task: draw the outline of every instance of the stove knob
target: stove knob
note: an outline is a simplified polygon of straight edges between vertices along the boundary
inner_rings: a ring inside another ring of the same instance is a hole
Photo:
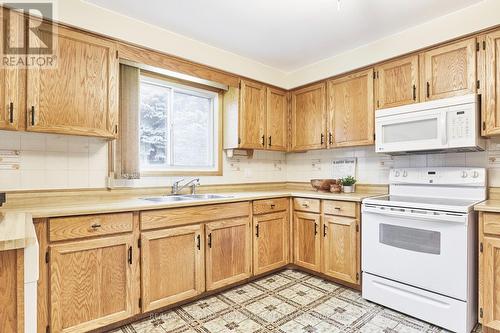
[[[407,177],[408,174],[406,170],[404,170],[403,173],[403,177]]]
[[[396,176],[394,177],[399,177],[400,176],[400,172],[399,171],[395,171],[394,175]]]
[[[469,174],[465,171],[462,171],[462,178],[466,178],[468,175]]]
[[[479,176],[479,172],[478,171],[474,171],[472,175],[473,178],[478,178]]]

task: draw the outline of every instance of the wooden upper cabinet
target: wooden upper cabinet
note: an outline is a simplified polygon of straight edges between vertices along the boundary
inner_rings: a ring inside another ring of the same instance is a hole
[[[326,110],[326,91],[325,82],[306,87],[292,92],[291,119],[291,150],[296,151],[302,151],[306,150],[326,148],[326,121],[327,117]]]
[[[476,38],[471,38],[466,40],[447,45],[430,50],[422,54],[422,78],[421,82],[422,86],[421,91],[422,100],[432,100],[468,94],[476,92]]]
[[[266,98],[266,87],[263,85],[249,81],[241,80],[240,99],[240,113],[239,117],[240,139],[240,148],[257,149],[264,149],[266,145],[265,129],[266,123],[266,112],[265,108]]]
[[[232,284],[245,279],[251,276],[251,222],[249,217],[242,217],[207,223],[206,227],[206,287],[207,291],[212,290]]]
[[[415,55],[385,63],[375,68],[375,76],[376,108],[378,109],[394,107],[418,102],[419,76],[418,55]]]
[[[319,272],[321,267],[320,254],[320,240],[319,236],[320,226],[320,214],[300,212],[294,212],[294,223],[293,227],[294,233],[294,242],[293,246],[294,250],[294,263],[299,266]]]
[[[344,146],[366,145],[374,143],[374,114],[373,91],[373,68],[336,79],[329,80],[327,84],[327,98],[329,118],[329,124],[328,143],[329,147]]]
[[[134,315],[134,305],[139,295],[135,295],[135,279],[133,266],[138,264],[135,260],[139,257],[132,254],[134,239],[133,235],[125,235],[82,241],[78,241],[50,246],[49,266],[50,286],[50,327],[52,332],[86,332],[125,319]]]
[[[1,65],[0,68],[0,129],[15,130],[24,128],[23,119],[21,110],[24,109],[24,87],[25,77],[24,79],[25,70],[19,67]],[[0,24],[0,46],[5,44],[17,46],[18,45],[24,45],[24,36],[23,19],[21,15],[0,7],[0,21],[4,24]],[[7,14],[9,25],[7,28]],[[7,53],[6,56],[12,56]],[[2,46],[0,50],[4,50]]]
[[[58,26],[54,32],[54,51],[57,57],[54,68],[32,68],[28,70],[27,79],[27,129],[30,131],[93,136],[112,138],[116,136],[118,125],[118,91],[117,78],[119,70],[115,42]],[[37,28],[41,38],[51,38],[49,24],[42,24]]]
[[[254,216],[253,222],[254,226],[254,246],[253,248],[254,274],[260,274],[284,266],[288,263],[288,256],[289,248],[288,246],[289,214],[288,210],[280,212],[258,215]]]
[[[204,258],[204,244],[203,225],[194,225],[147,232],[141,234],[141,260],[142,300],[143,312],[154,310],[201,294],[204,290],[205,281]]]
[[[288,96],[286,91],[268,87],[266,101],[267,105],[266,110],[266,118],[267,148],[269,150],[287,151],[287,139],[288,133]]]
[[[24,333],[24,249],[18,250],[0,251],[0,326],[0,332],[5,333]]]
[[[500,30],[498,30],[485,35],[485,42],[486,49],[485,54],[485,74],[484,105],[485,107],[483,120],[484,122],[484,135],[496,135],[500,134]]]
[[[358,239],[359,235],[357,227],[357,219],[337,216],[330,216],[326,215],[323,219],[322,230],[322,273],[341,280],[355,284],[359,284],[359,256],[358,249],[359,243]]]

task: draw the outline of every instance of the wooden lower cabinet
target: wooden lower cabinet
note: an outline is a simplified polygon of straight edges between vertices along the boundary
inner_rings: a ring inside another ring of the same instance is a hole
[[[146,232],[141,233],[141,260],[142,308],[143,312],[154,310],[201,294],[205,289],[204,250],[204,244],[203,225],[193,225]]]
[[[5,333],[24,333],[24,250],[9,250],[0,252],[0,332]]]
[[[253,218],[254,239],[253,248],[253,262],[254,274],[261,274],[286,265],[288,264],[289,242],[288,232],[289,230],[289,212],[288,210],[280,212],[258,215]]]
[[[207,223],[205,227],[206,239],[206,289],[209,291],[232,284],[245,279],[251,276],[251,222],[250,217],[240,217],[220,221]]]
[[[50,260],[49,264],[50,284],[50,332],[84,332],[122,320],[134,315],[134,294],[133,290],[135,281],[133,265],[139,264],[133,261],[133,248],[134,238],[132,234],[126,235],[71,242],[49,246]]]
[[[322,223],[322,265],[321,272],[327,275],[356,285],[359,281],[359,228],[357,219],[347,217],[324,215]]]
[[[293,228],[294,236],[294,263],[298,266],[320,272],[320,240],[319,236],[320,222],[320,214],[313,213],[297,212],[294,212],[294,224]]]

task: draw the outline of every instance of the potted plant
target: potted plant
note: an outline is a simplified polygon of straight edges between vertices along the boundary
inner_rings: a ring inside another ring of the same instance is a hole
[[[347,176],[341,179],[341,183],[343,187],[343,192],[346,193],[352,193],[355,191],[355,187],[356,179],[352,176]]]

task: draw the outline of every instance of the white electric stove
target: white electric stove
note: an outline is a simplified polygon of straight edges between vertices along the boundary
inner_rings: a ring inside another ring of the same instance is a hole
[[[474,204],[483,201],[486,196],[486,170],[482,168],[418,168],[392,169],[390,173],[390,188],[389,195],[371,198],[363,200],[362,215],[363,220],[362,235],[362,271],[363,281],[362,294],[364,298],[455,332],[468,333],[473,329],[477,321],[477,273],[476,269],[477,227],[476,215],[473,211]]]

